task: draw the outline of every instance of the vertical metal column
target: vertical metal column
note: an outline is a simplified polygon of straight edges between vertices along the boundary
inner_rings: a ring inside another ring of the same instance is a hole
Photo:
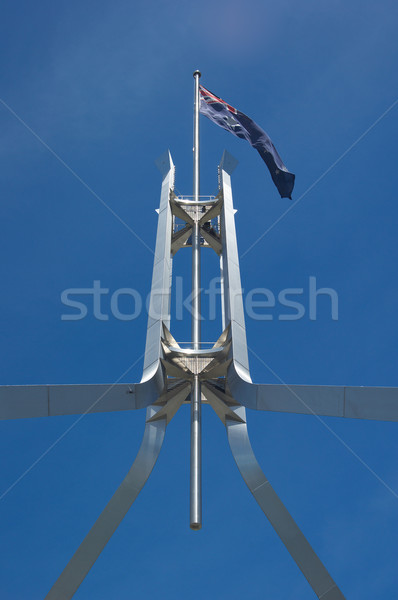
[[[196,530],[201,529],[202,521],[201,459],[201,388],[199,379],[196,375],[193,381],[191,397],[191,445],[190,468],[190,528]],[[201,341],[200,320],[200,242],[199,219],[197,213],[192,234],[192,339],[194,350],[199,350]],[[199,169],[199,79],[201,74],[197,69],[193,74],[195,81],[194,124],[193,169],[193,187],[194,203],[199,201],[200,186]],[[200,210],[196,205],[196,211]]]

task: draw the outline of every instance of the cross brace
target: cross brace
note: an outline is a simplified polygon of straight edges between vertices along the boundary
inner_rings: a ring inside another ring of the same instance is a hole
[[[90,413],[101,411],[146,409],[146,422],[142,444],[135,460],[125,478],[47,595],[46,600],[70,600],[138,495],[150,474],[160,452],[167,425],[190,394],[195,377],[201,381],[202,400],[213,408],[225,426],[229,445],[241,475],[266,516],[319,599],[326,600],[342,600],[344,596],[272,487],[255,458],[247,432],[246,409],[366,419],[398,421],[398,388],[380,388],[333,386],[264,385],[252,383],[249,368],[244,315],[230,176],[236,164],[236,160],[225,151],[219,167],[219,195],[196,202],[196,210],[192,211],[192,201],[176,197],[174,193],[174,167],[169,151],[157,162],[163,177],[149,310],[143,376],[138,384],[80,385],[0,386],[0,418],[5,419]],[[200,227],[201,245],[210,247],[220,256],[222,277],[223,330],[217,342],[209,349],[185,349],[180,346],[170,332],[170,303],[172,258],[178,250],[189,245],[195,222]]]

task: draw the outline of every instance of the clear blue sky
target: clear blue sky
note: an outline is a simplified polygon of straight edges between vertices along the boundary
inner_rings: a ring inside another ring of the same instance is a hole
[[[184,1],[31,2],[5,2],[0,25],[0,97],[150,248],[154,245],[161,178],[153,161],[169,147],[177,168],[176,187],[191,194],[193,69],[201,69],[203,84],[258,122],[268,132],[296,180],[293,202],[306,194],[240,262],[245,293],[254,288],[305,288],[304,305],[310,276],[339,294],[339,320],[332,321],[327,299],[320,299],[318,320],[280,321],[275,308],[272,321],[247,320],[248,345],[284,383],[397,386],[397,138],[398,104],[375,124],[397,99],[397,3],[392,1],[274,2],[259,0]],[[62,321],[61,291],[71,287],[91,287],[95,279],[111,291],[130,286],[145,295],[149,292],[153,256],[50,151],[1,102],[0,106],[1,338],[0,384],[113,382],[134,363],[124,381],[140,381],[147,315],[132,321],[86,319],[74,322]],[[200,533],[189,531],[189,412],[185,406],[169,426],[162,453],[146,487],[75,596],[77,600],[227,597],[231,599],[310,600],[314,595],[248,491],[230,455],[223,427],[209,407],[203,411],[204,525]],[[397,594],[398,499],[317,418],[251,412],[248,417],[253,446],[264,471],[349,600],[391,599]],[[143,412],[85,416],[0,502],[0,595],[3,600],[39,600],[44,596],[124,476],[138,450],[144,423]],[[224,147],[240,161],[232,179],[240,255],[293,204],[280,199],[260,158],[250,146],[202,118],[202,193],[213,193],[217,186],[217,166]],[[6,491],[76,420],[76,416],[0,423],[0,493]],[[325,420],[325,424],[398,494],[397,423]],[[252,378],[258,382],[278,382],[270,370],[251,354]],[[189,251],[177,259],[175,272],[189,283]],[[179,338],[189,339],[188,319],[174,326]],[[214,323],[205,323],[205,338],[215,339]],[[338,163],[307,193],[309,187],[339,159]],[[109,294],[102,307],[109,313]],[[343,155],[374,123],[370,131]]]

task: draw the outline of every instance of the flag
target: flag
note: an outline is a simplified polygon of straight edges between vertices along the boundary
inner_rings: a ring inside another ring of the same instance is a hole
[[[271,176],[282,198],[286,197],[290,199],[294,185],[295,175],[289,172],[283,162],[267,133],[262,129],[251,119],[202,86],[199,86],[200,98],[200,112],[221,127],[242,139],[246,139],[258,152],[270,171]]]

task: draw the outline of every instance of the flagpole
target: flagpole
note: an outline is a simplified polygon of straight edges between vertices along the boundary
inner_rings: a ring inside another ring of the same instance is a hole
[[[190,467],[190,529],[198,530],[202,527],[201,452],[201,388],[199,379],[197,375],[193,379],[191,398],[191,444]],[[192,341],[194,350],[199,350],[201,341],[200,318],[200,241],[199,218],[199,209],[196,203],[196,217],[192,232]],[[200,187],[199,158],[199,79],[201,74],[197,69],[193,74],[195,82],[194,93],[194,134],[193,157],[193,197],[194,203],[199,202]]]

